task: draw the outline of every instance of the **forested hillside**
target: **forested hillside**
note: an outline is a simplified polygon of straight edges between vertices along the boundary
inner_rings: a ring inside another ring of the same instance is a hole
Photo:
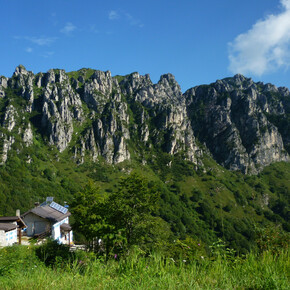
[[[158,205],[151,214],[162,218],[168,225],[170,239],[184,239],[188,237],[210,244],[218,238],[225,240],[229,246],[242,253],[246,252],[257,246],[257,236],[260,230],[272,226],[279,232],[288,232],[290,228],[289,219],[290,166],[289,161],[289,128],[290,94],[288,88],[277,88],[271,84],[256,83],[240,75],[218,81],[212,84],[194,87],[182,94],[179,85],[171,74],[163,75],[157,85],[151,82],[149,75],[142,76],[137,73],[112,77],[110,73],[86,69],[68,73],[57,69],[35,75],[19,65],[11,78],[0,77],[0,215],[13,215],[19,207],[22,212],[34,206],[34,201],[42,201],[48,196],[54,196],[57,202],[71,204],[76,196],[89,182],[93,182],[105,196],[109,196],[116,192],[121,177],[128,176],[133,171],[148,181],[148,187],[155,186],[160,196]]]

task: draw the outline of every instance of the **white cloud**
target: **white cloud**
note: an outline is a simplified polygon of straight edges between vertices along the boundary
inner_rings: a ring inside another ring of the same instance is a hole
[[[48,58],[54,55],[54,51],[47,51],[41,54],[41,56],[45,58]]]
[[[144,24],[140,22],[141,21],[137,19],[132,16],[131,14],[127,13],[125,14],[128,21],[129,21],[130,25],[134,26],[138,26],[140,28],[144,27]]]
[[[290,1],[288,0],[281,0],[282,5],[287,9],[290,9]]]
[[[290,0],[280,0],[283,10],[280,14],[267,16],[264,20],[259,20],[248,32],[238,35],[233,42],[229,43],[229,57],[230,63],[229,68],[232,73],[240,73],[244,74],[251,73],[258,76],[275,70],[279,68],[288,68],[290,65]]]
[[[58,39],[55,37],[39,37],[21,36],[16,36],[13,38],[20,40],[24,39],[34,44],[36,44],[40,46],[48,46],[55,42]]]
[[[30,53],[34,50],[30,47],[28,47],[24,50],[28,53]]]
[[[72,32],[76,30],[76,26],[75,26],[70,22],[69,22],[59,31],[62,33],[68,35],[72,33]]]
[[[119,13],[118,15],[117,11],[113,10],[111,10],[108,15],[109,20],[115,20],[120,18]]]
[[[144,24],[138,19],[137,19],[130,14],[126,12],[121,10],[122,11],[111,10],[108,15],[109,20],[113,20],[122,19],[124,20],[132,26],[136,26],[140,28],[144,27]]]

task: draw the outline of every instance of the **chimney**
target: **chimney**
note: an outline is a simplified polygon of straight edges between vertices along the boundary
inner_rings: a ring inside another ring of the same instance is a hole
[[[41,204],[38,202],[36,202],[34,203],[35,207],[39,206]]]
[[[20,209],[17,209],[16,212],[16,216],[19,217],[20,217]]]

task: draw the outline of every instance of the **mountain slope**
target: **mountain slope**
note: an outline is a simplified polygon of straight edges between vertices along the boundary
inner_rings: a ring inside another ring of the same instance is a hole
[[[86,154],[90,155],[94,161],[100,155],[110,164],[119,163],[130,158],[137,150],[135,143],[146,148],[152,146],[172,155],[183,151],[187,159],[197,164],[204,151],[197,143],[196,138],[205,143],[215,160],[227,168],[245,173],[256,173],[273,162],[290,160],[285,148],[289,148],[289,104],[290,94],[288,89],[257,83],[240,75],[219,81],[211,85],[192,88],[183,95],[179,86],[171,74],[163,75],[157,84],[152,84],[149,75],[141,76],[137,73],[122,77],[112,77],[110,73],[85,69],[67,74],[62,70],[51,70],[44,74],[33,74],[20,65],[10,80],[1,76],[1,117],[2,131],[1,135],[2,163],[6,161],[8,152],[15,141],[14,133],[21,137],[23,146],[30,146],[33,141],[32,126],[41,134],[46,145],[54,145],[60,153],[67,149],[71,151],[76,161],[82,163]]]
[[[112,77],[111,73],[86,69],[68,73],[57,69],[35,75],[19,65],[11,78],[0,77],[0,196],[0,214],[12,214],[16,208],[29,209],[37,199],[41,200],[50,194],[61,201],[70,201],[74,194],[90,179],[100,185],[103,191],[112,192],[119,177],[135,169],[159,184],[162,198],[157,214],[167,221],[176,236],[195,235],[206,241],[213,240],[216,236],[223,237],[238,249],[250,249],[253,237],[252,233],[255,223],[280,223],[285,230],[289,229],[289,138],[290,94],[288,88],[277,88],[271,84],[256,83],[240,75],[217,81],[213,84],[194,87],[183,94],[173,75],[167,74],[162,76],[157,84],[153,84],[148,75],[142,76],[137,73]]]

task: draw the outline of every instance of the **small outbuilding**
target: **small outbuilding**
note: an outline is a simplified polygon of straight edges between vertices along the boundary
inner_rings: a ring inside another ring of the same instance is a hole
[[[0,245],[1,247],[10,246],[16,243],[17,243],[17,225],[13,224],[5,223],[0,223]]]
[[[20,245],[21,243],[21,233],[22,229],[26,227],[26,225],[22,219],[18,216],[3,216],[5,217],[0,217],[0,245],[1,247],[5,246],[9,246],[14,244],[18,242]]]

